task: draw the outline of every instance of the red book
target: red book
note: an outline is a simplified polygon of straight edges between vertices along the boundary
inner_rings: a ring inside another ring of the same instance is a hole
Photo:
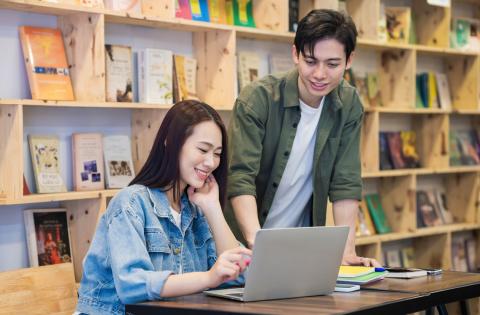
[[[192,19],[189,0],[176,0],[175,5],[175,15],[177,18]]]

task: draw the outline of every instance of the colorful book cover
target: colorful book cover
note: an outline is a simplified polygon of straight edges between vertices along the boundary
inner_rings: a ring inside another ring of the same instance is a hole
[[[382,205],[380,201],[380,198],[378,194],[369,194],[364,197],[367,204],[368,209],[375,225],[375,229],[377,233],[382,234],[392,232],[392,230],[388,222]]]
[[[439,211],[436,206],[434,197],[433,192],[420,190],[416,194],[417,211],[421,220],[419,227],[429,227],[441,225],[442,223]]]
[[[190,57],[179,55],[174,55],[174,81],[173,83],[174,101],[177,102],[188,99],[198,99],[196,85],[196,73],[197,63],[196,59]]]
[[[380,132],[379,137],[379,146],[380,170],[386,170],[393,169],[393,164],[391,160],[387,136],[388,133],[384,132]]]
[[[457,132],[452,130],[449,134],[449,162],[450,166],[457,166],[462,165],[461,154],[460,148],[458,142],[457,136]]]
[[[354,74],[355,86],[359,97],[361,102],[365,109],[371,106],[370,99],[369,100],[368,94],[367,79],[365,75],[361,75],[357,73],[353,72]]]
[[[67,213],[65,209],[30,209],[24,211],[24,216],[27,244],[30,266],[42,266],[70,262],[72,262],[72,255],[68,223],[67,217]]]
[[[73,175],[74,190],[79,191],[100,190],[105,189],[103,151],[102,138],[102,134],[98,133],[73,133],[72,138]]]
[[[105,45],[106,71],[106,100],[109,102],[133,102],[133,91],[132,84],[133,80],[132,69],[132,54],[131,47],[118,45]]]
[[[400,132],[388,132],[387,135],[387,139],[389,151],[392,163],[395,169],[402,169],[406,167],[406,164],[403,157],[402,150],[402,140],[400,134]]]
[[[188,0],[175,0],[175,16],[178,18],[188,19],[191,20],[192,18],[190,7],[190,1]]]
[[[172,51],[167,50],[155,49],[150,48],[139,51],[138,56],[138,79],[139,101],[142,103],[169,104],[173,104],[173,56]]]
[[[25,26],[21,26],[19,30],[25,64],[32,98],[38,100],[65,100],[70,101],[74,100],[74,95],[70,76],[69,67],[66,56],[63,38],[60,30],[58,29]]]
[[[457,18],[453,20],[454,35],[453,48],[462,49],[467,49],[469,45],[470,31],[471,25],[470,27],[470,22],[464,19],[461,19]]]
[[[375,229],[367,206],[365,200],[362,200],[362,201],[359,206],[358,213],[357,211],[356,230],[356,236],[367,236],[374,235],[375,233]]]
[[[384,277],[389,273],[385,271],[381,272],[374,272],[364,275],[356,277],[338,277],[337,279],[337,283],[353,284],[357,284],[362,285],[370,283],[384,279]]]
[[[464,165],[476,165],[480,164],[480,159],[477,152],[477,148],[476,137],[474,132],[470,130],[462,130],[456,132],[457,143],[459,147],[460,156],[461,164]]]
[[[431,108],[439,108],[439,106],[437,96],[437,85],[436,80],[435,73],[431,72],[428,72],[428,102],[429,100],[428,107]]]
[[[339,269],[338,277],[356,277],[366,275],[376,271],[374,267],[357,266],[341,265]]]
[[[417,74],[417,81],[416,79],[418,90],[419,88],[419,93],[421,98],[422,106],[423,104],[424,108],[428,108],[429,102],[429,93],[428,88],[429,90],[428,79],[428,73],[419,73],[421,74]]]
[[[382,106],[381,93],[379,81],[378,74],[374,73],[367,73],[366,78],[367,90],[369,102],[370,106]]]
[[[420,166],[419,157],[416,148],[416,135],[415,131],[400,131],[400,135],[402,142],[402,156],[405,163],[405,167],[410,168],[416,168]]]
[[[385,10],[387,25],[387,36],[389,42],[397,43],[401,43],[408,44],[409,40],[411,17],[411,11],[410,7],[390,7],[386,6]]]
[[[225,0],[225,1],[226,21],[228,25],[234,25],[233,1],[235,0]]]
[[[233,0],[233,15],[234,25],[241,26],[252,27],[256,27],[253,16],[253,0]]]
[[[207,0],[190,0],[190,4],[191,14],[192,20],[198,21],[209,22],[210,20],[208,6]]]
[[[215,23],[223,24],[227,24],[226,2],[226,0],[208,0],[208,7],[210,19],[210,22]]]
[[[60,163],[61,161],[59,153],[59,139],[55,136],[51,136],[29,135],[28,138],[32,163],[36,185],[37,193],[53,193],[66,192],[66,188],[60,172]]]

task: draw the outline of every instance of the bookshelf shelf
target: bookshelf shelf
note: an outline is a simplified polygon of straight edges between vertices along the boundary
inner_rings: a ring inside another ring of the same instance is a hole
[[[107,190],[85,191],[81,192],[75,191],[62,193],[42,194],[33,194],[24,196],[18,199],[0,199],[0,205],[17,205],[22,204],[43,203],[63,201],[69,201],[89,199],[94,199],[102,197],[112,197],[120,190],[114,189]]]
[[[87,108],[107,108],[130,109],[168,109],[173,105],[165,104],[153,104],[137,103],[133,102],[131,103],[109,102],[97,102],[75,101],[44,101],[40,100],[20,99],[17,100],[13,99],[6,99],[4,100],[0,100],[0,106],[5,105],[19,105],[35,107],[64,107]]]

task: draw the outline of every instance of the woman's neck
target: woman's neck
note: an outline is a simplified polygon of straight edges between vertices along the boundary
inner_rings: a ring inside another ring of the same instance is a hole
[[[175,201],[174,194],[174,189],[172,188],[167,191],[166,190],[166,195],[169,202],[171,208],[180,213],[181,209],[181,202],[179,197],[179,199]]]

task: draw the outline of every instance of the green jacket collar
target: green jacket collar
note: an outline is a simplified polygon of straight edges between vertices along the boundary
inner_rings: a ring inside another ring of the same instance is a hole
[[[295,68],[288,73],[286,78],[285,89],[285,98],[284,107],[299,107],[298,79],[298,70]],[[330,108],[335,112],[343,106],[339,96],[339,86],[343,85],[343,79],[342,82],[332,91],[326,96],[325,104],[324,107]]]

